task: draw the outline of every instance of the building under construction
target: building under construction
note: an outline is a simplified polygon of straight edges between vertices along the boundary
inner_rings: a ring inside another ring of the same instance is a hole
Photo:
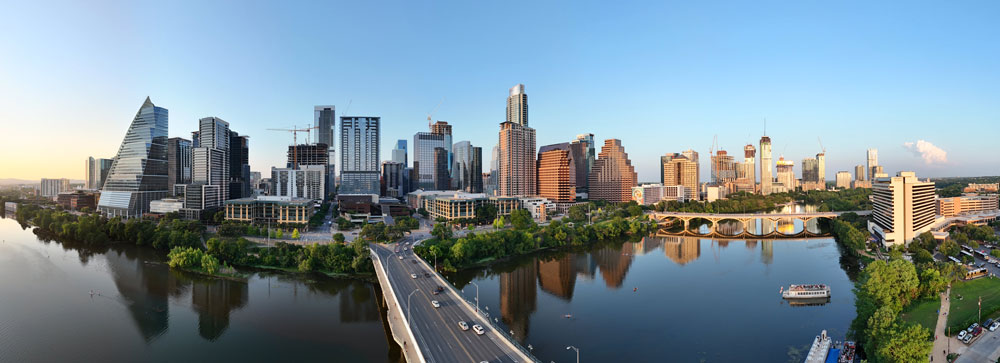
[[[332,166],[329,162],[329,149],[328,145],[320,143],[314,144],[301,144],[288,147],[287,158],[287,168],[297,169],[299,166],[316,165],[324,166],[327,178],[324,189],[324,193],[328,195],[332,192],[334,183],[332,170]]]

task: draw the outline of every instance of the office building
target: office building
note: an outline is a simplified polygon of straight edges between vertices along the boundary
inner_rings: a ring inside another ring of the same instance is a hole
[[[745,173],[744,177],[749,180],[747,182],[751,187],[756,188],[757,177],[756,166],[756,148],[751,144],[747,144],[744,148],[744,155]]]
[[[535,129],[512,122],[505,122],[500,124],[499,140],[498,145],[499,149],[498,172],[498,194],[502,196],[529,196],[536,195],[536,168]]]
[[[334,192],[336,183],[335,150],[334,152],[335,140],[335,133],[334,129],[336,125],[335,108],[332,104],[327,106],[314,106],[314,127],[318,128],[316,143],[328,146],[328,154],[326,160],[328,161],[326,187],[325,194],[331,194]]]
[[[408,167],[407,142],[406,140],[401,139],[397,141],[396,147],[391,150],[391,161],[401,164],[404,168]]]
[[[347,117],[341,116],[341,155],[340,194],[371,194],[378,195],[380,187],[379,177],[380,171],[379,147],[380,143],[380,117]]]
[[[333,193],[335,189],[335,164],[329,159],[332,154],[328,145],[321,144],[301,144],[288,147],[286,166],[288,168],[295,169],[300,166],[323,166],[326,180],[324,182],[324,195],[329,195]]]
[[[684,186],[685,200],[698,200],[699,192],[699,183],[697,177],[699,164],[680,153],[665,154],[661,159],[661,168],[663,172],[662,180],[664,180],[663,185],[668,187],[673,186]]]
[[[434,190],[451,190],[451,178],[448,170],[449,158],[449,154],[447,149],[439,147],[434,149],[434,157],[433,164],[435,168],[434,175]]]
[[[192,173],[191,184],[186,187],[185,196],[185,208],[200,210],[218,208],[222,206],[222,202],[228,198],[231,172],[230,155],[231,132],[229,123],[217,117],[206,117],[199,120],[198,141],[199,146],[192,149]],[[198,201],[194,198],[204,198]]]
[[[862,181],[866,180],[865,177],[865,169],[864,165],[856,165],[854,170],[855,174],[854,180],[857,181]]]
[[[998,197],[995,193],[991,195],[971,195],[949,198],[938,198],[936,201],[936,214],[945,217],[951,217],[966,214],[985,212],[996,212],[1000,206]]]
[[[589,189],[589,174],[593,167],[596,157],[594,134],[586,133],[588,134],[579,134],[570,144],[571,151],[574,161],[577,165],[576,186],[577,193],[587,193]]]
[[[976,183],[969,183],[963,190],[964,193],[997,193],[1000,189],[1000,183],[982,183],[984,184]]]
[[[91,191],[76,190],[78,191],[66,191],[58,193],[56,200],[64,209],[73,210],[80,210],[84,208],[91,210],[96,210],[99,197],[98,193]]]
[[[173,192],[175,184],[190,184],[192,176],[192,143],[190,140],[174,137],[176,138],[169,138],[167,142],[168,174],[168,191]]]
[[[528,127],[528,107],[527,96],[525,92],[525,87],[522,83],[510,88],[506,109],[507,113],[506,118],[506,122],[517,124],[521,126]]]
[[[67,179],[50,179],[42,178],[40,184],[40,195],[44,197],[56,197],[59,193],[64,192],[68,192],[71,190],[69,180]]]
[[[499,180],[499,146],[494,146],[491,151],[490,167],[489,172],[484,174],[484,191],[487,196],[497,196],[499,188],[498,184]]]
[[[149,213],[157,214],[180,213],[183,208],[184,210],[184,201],[180,199],[164,198],[166,199],[155,200],[150,203],[150,209]]]
[[[802,188],[804,191],[813,190],[821,190],[825,189],[825,185],[821,184],[819,179],[819,164],[817,158],[807,158],[802,160],[802,170],[801,174]]]
[[[86,162],[85,181],[85,189],[94,190],[100,190],[106,180],[112,164],[113,164],[113,159],[109,159],[88,157]]]
[[[839,189],[846,189],[851,188],[851,174],[847,171],[838,171],[836,175],[836,187]]]
[[[428,191],[418,190],[407,195],[407,202],[411,209],[424,208],[429,214],[429,218],[433,220],[440,218],[451,220],[475,218],[477,208],[489,204],[496,207],[498,216],[508,215],[514,210],[521,208],[521,200],[516,197],[490,197],[480,193],[468,193],[460,191]]]
[[[230,221],[247,222],[259,226],[302,225],[307,225],[315,211],[312,199],[271,196],[261,196],[259,197],[228,200],[224,203],[225,219]]]
[[[793,191],[797,188],[794,170],[794,162],[790,160],[785,160],[782,155],[776,163],[776,174],[777,182],[781,184],[784,189],[783,191]],[[773,189],[772,187],[772,192],[778,192]]]
[[[886,177],[888,176],[884,171],[883,166],[879,165],[875,165],[871,169],[872,174],[875,179],[882,177]]]
[[[326,174],[324,165],[302,165],[297,168],[271,168],[271,191],[270,195],[277,196],[295,198],[304,198],[314,200],[323,200],[326,195],[325,190]]]
[[[907,244],[914,238],[921,233],[929,230],[935,219],[935,188],[933,182],[919,180],[913,172],[899,172],[896,177],[886,178],[879,178],[872,182],[872,218],[868,223],[868,230],[875,239],[887,247]]]
[[[453,151],[452,182],[454,189],[460,190],[472,193],[483,193],[482,157],[482,148],[473,146],[467,140],[454,144]]]
[[[822,190],[826,188],[825,170],[825,153],[818,153],[816,156],[818,167],[818,183],[822,186]]]
[[[566,143],[543,146],[539,149],[537,167],[537,193],[541,197],[557,203],[570,203],[575,201],[576,192],[577,164],[571,151],[571,144]]]
[[[653,205],[665,200],[670,201],[678,201],[682,202],[686,200],[685,195],[684,186],[680,185],[668,186],[664,186],[660,184],[644,184],[632,188],[632,200],[641,205]]]
[[[112,165],[107,179],[103,186],[98,208],[104,216],[130,218],[140,216],[148,211],[150,202],[167,197],[167,154],[168,110],[154,105],[147,97],[132,121]]]
[[[249,163],[249,136],[240,136],[236,131],[230,131],[229,165],[230,165],[228,193],[227,199],[236,199],[248,197],[252,195],[251,180],[251,173]]]
[[[874,176],[876,172],[874,167],[878,166],[878,149],[872,148],[867,150],[867,164],[868,176],[867,180],[872,181],[874,185],[875,180]]]
[[[632,187],[637,184],[637,175],[619,139],[607,139],[591,171],[589,181],[590,186],[589,197],[593,200],[602,200],[610,202],[626,202],[631,200]]]
[[[718,150],[715,155],[710,155],[712,174],[712,184],[719,186],[723,186],[736,181],[736,172],[736,164],[733,156],[729,155],[725,150]]]
[[[418,176],[417,187],[426,190],[446,190],[450,188],[440,189],[436,182],[445,179],[450,179],[452,144],[451,126],[443,121],[428,125],[431,132],[419,132],[414,135],[413,147],[414,151],[414,168]],[[438,147],[445,150],[447,157],[443,159],[436,158],[435,151]],[[448,175],[438,175],[439,170],[446,170]],[[436,165],[440,160],[444,165]]]
[[[96,159],[92,157],[88,157],[85,163],[84,188],[87,189],[100,189],[97,187],[98,181],[98,173],[96,165]]]
[[[404,169],[401,163],[394,161],[382,161],[381,190],[381,196],[397,198],[403,198],[405,189],[404,182]]]
[[[772,166],[772,159],[771,140],[767,135],[760,138],[760,151],[761,155],[760,168],[761,195],[768,195],[772,193],[772,181],[773,183],[771,164]]]

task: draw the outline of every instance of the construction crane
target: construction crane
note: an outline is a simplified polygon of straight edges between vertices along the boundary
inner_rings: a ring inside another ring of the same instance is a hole
[[[718,172],[717,168],[718,166],[718,159],[715,154],[717,151],[718,145],[717,138],[717,134],[713,136],[712,144],[709,153],[709,157],[711,169],[711,180],[713,184],[717,182],[718,178]]]
[[[825,148],[822,143],[821,137],[818,136],[817,139],[818,137],[819,144],[821,148],[823,154],[825,154]]]
[[[432,123],[432,118],[433,116],[440,107],[444,101],[446,97],[442,97],[442,98],[436,106],[427,114],[427,119],[429,127]]]
[[[296,128],[290,129],[266,129],[269,131],[280,131],[291,132],[293,136],[293,168],[298,168],[297,158],[298,154],[297,149],[298,144],[297,139],[297,132],[307,132],[307,140],[311,140],[311,130],[320,128],[317,126],[313,127],[304,128],[300,129]],[[296,125],[292,127],[297,127]]]

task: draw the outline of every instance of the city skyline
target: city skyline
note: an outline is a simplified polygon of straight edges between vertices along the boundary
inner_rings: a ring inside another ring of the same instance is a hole
[[[988,60],[999,52],[986,35],[997,4],[979,2],[977,12],[925,4],[913,7],[895,25],[882,23],[877,10],[898,11],[892,4],[860,4],[733,7],[730,14],[691,4],[665,4],[639,12],[607,12],[606,22],[623,25],[593,30],[583,21],[610,8],[590,4],[547,21],[553,5],[536,4],[517,27],[502,26],[511,10],[498,5],[465,17],[433,7],[401,4],[381,15],[392,25],[380,32],[337,33],[295,19],[322,9],[324,5],[294,6],[269,14],[268,4],[229,15],[223,5],[162,4],[154,10],[198,30],[171,27],[170,31],[125,19],[149,10],[146,5],[130,5],[113,12],[102,12],[69,2],[49,16],[64,27],[42,31],[14,14],[43,12],[45,6],[18,3],[0,17],[2,29],[26,35],[0,41],[0,48],[15,56],[1,59],[0,118],[13,131],[0,135],[0,154],[22,156],[0,160],[1,179],[84,178],[80,160],[113,157],[136,105],[148,95],[172,112],[168,136],[189,138],[199,119],[214,116],[232,122],[233,128],[254,139],[249,158],[253,172],[282,166],[290,136],[265,129],[312,126],[314,106],[335,105],[339,116],[380,115],[384,129],[379,159],[391,161],[392,142],[425,130],[427,116],[440,103],[432,118],[454,125],[454,141],[467,140],[490,151],[496,144],[496,125],[505,119],[504,106],[511,85],[523,84],[531,96],[530,127],[537,129],[537,146],[567,142],[582,133],[593,133],[596,143],[619,138],[628,150],[640,182],[658,181],[660,155],[690,148],[707,155],[714,134],[721,148],[734,155],[763,136],[765,117],[774,157],[798,162],[821,152],[818,135],[827,149],[825,180],[865,162],[865,149],[877,148],[886,175],[909,169],[924,177],[991,175],[1000,162],[976,158],[991,144],[990,132],[970,132],[995,125],[1000,113],[992,104],[1000,73]],[[524,51],[534,56],[511,60],[492,46],[511,36],[525,36]],[[356,14],[343,20],[352,24],[379,11],[367,4],[338,5],[336,12]],[[363,61],[328,57],[336,52],[381,50],[385,56]],[[892,27],[909,27],[929,21],[939,24],[935,32],[893,32]],[[40,58],[54,57],[55,50],[80,54],[77,66]],[[38,144],[36,133],[73,148],[50,150]],[[303,38],[278,45],[260,45],[257,39],[276,40],[278,27],[282,38]],[[832,34],[824,25],[852,21],[856,26]],[[404,19],[421,16],[444,24],[415,24]],[[143,49],[150,38],[163,48],[155,54]],[[188,57],[194,52],[222,53],[224,58]],[[701,162],[701,182],[709,181],[710,164]],[[403,57],[424,51],[453,57]],[[762,11],[783,15],[760,20],[753,17]],[[456,34],[449,29],[471,25],[468,33]],[[729,22],[741,27],[711,27],[717,22]],[[977,46],[954,46],[954,39],[961,39]],[[310,46],[327,41],[330,51]],[[261,19],[271,19],[266,27],[256,28]],[[55,114],[72,114],[73,118],[51,118]],[[129,31],[117,36],[122,23]],[[424,41],[443,36],[446,42]]]

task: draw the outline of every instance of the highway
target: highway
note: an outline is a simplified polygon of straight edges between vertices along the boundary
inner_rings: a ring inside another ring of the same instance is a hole
[[[532,360],[510,345],[503,336],[493,330],[491,326],[463,303],[455,290],[412,253],[412,237],[407,237],[402,242],[392,245],[371,244],[372,248],[384,264],[386,275],[390,282],[404,314],[407,314],[407,296],[416,289],[409,301],[410,326],[426,362],[523,362]],[[474,324],[482,325],[487,332],[483,335],[478,335],[471,329]],[[469,330],[463,332],[458,325],[459,320],[468,322]],[[431,293],[440,285],[444,290],[436,296]],[[440,301],[440,308],[433,308],[431,300]],[[412,278],[410,274],[417,274],[417,279]]]

